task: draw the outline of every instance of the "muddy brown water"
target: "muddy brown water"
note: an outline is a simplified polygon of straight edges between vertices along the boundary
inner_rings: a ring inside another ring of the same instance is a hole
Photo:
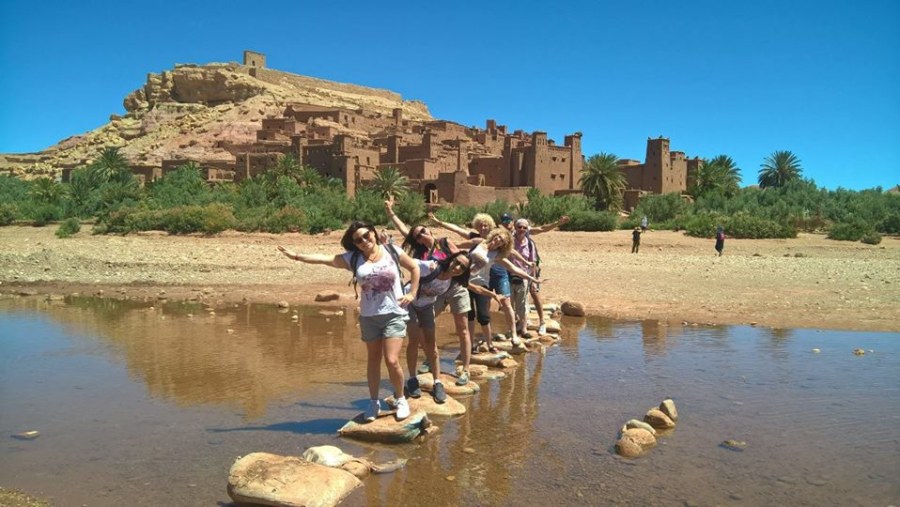
[[[394,446],[363,444],[335,437],[337,428],[363,409],[367,396],[364,377],[365,357],[352,310],[340,315],[322,315],[319,308],[297,308],[298,318],[271,306],[245,305],[209,310],[199,304],[167,304],[70,297],[61,302],[28,297],[0,299],[0,485],[21,489],[64,506],[230,505],[225,489],[229,467],[236,457],[256,451],[298,455],[309,446],[330,444],[379,462],[408,457],[408,467],[396,473],[370,477],[343,505],[897,505],[900,498],[900,334],[722,327],[667,326],[654,321],[624,322],[596,319],[563,319],[563,342],[543,353],[530,353],[507,379],[483,382],[480,394],[462,400],[470,412],[456,419],[434,419],[441,429],[425,442]],[[638,418],[667,396],[676,400],[680,414],[679,426],[643,458],[626,461],[612,451],[617,429],[629,418]],[[448,318],[441,317],[438,332],[447,371],[458,350]],[[747,442],[742,452],[719,446],[725,439]],[[32,429],[41,433],[35,440],[20,440],[11,436]]]

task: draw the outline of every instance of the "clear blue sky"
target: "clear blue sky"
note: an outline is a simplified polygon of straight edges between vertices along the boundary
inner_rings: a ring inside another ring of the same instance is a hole
[[[643,160],[647,136],[669,136],[672,149],[703,157],[729,154],[742,170],[744,184],[754,184],[763,158],[777,150],[790,150],[800,157],[805,176],[828,188],[887,188],[900,183],[900,2],[894,0],[822,1],[732,1],[534,2],[338,2],[272,1],[259,3],[218,1],[162,2],[4,0],[0,6],[0,153],[42,150],[66,137],[100,127],[112,113],[123,114],[123,97],[144,84],[147,73],[171,69],[175,64],[239,61],[244,48],[265,52],[270,67],[305,75],[390,89],[409,99],[423,99],[435,117],[481,127],[489,117],[513,129],[544,130],[560,144],[567,133],[583,131],[585,155],[609,151],[621,157]]]

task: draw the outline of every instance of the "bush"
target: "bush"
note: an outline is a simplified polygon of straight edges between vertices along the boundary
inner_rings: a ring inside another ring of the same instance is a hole
[[[828,233],[827,238],[842,241],[858,241],[862,239],[864,235],[871,231],[866,230],[865,224],[859,221],[834,224]]]
[[[578,211],[588,211],[593,209],[591,203],[586,199],[580,196],[543,196],[538,189],[530,189],[527,194],[528,201],[520,207],[519,216],[526,218],[533,224],[539,225],[556,222],[561,216],[570,215]]]
[[[900,234],[900,212],[893,212],[878,223],[875,228],[879,232],[887,234]]]
[[[59,238],[67,238],[79,232],[81,228],[80,222],[74,218],[68,218],[61,223],[55,234]]]
[[[706,238],[710,238],[714,236],[718,226],[724,226],[725,219],[723,216],[716,213],[703,212],[694,214],[688,217],[684,223],[684,229],[687,235],[695,237]]]
[[[16,218],[18,213],[18,208],[15,204],[9,203],[2,203],[0,206],[0,226],[6,226],[12,224]]]
[[[797,234],[797,230],[791,225],[781,224],[768,219],[745,213],[737,213],[727,219],[724,225],[728,235],[735,238],[757,239],[776,238],[794,238]]]
[[[681,197],[679,193],[670,193],[662,195],[649,195],[642,198],[634,211],[631,215],[639,218],[644,216],[648,217],[650,227],[654,228],[658,228],[658,223],[674,219],[679,216],[688,214],[692,208],[692,204]]]
[[[215,203],[204,206],[183,206],[165,210],[148,210],[144,208],[124,208],[112,211],[102,218],[95,229],[95,233],[116,233],[127,234],[133,232],[152,230],[161,230],[173,234],[183,234],[200,232],[206,234],[215,234],[235,226],[236,220],[230,207],[219,203]]]
[[[36,227],[43,227],[50,223],[59,219],[61,214],[60,210],[57,206],[50,204],[35,204],[30,211],[31,218],[33,219],[32,225]]]
[[[601,212],[597,211],[579,211],[572,214],[569,222],[561,227],[562,230],[573,231],[611,231],[616,229],[618,218],[617,213],[606,211]]]
[[[861,242],[866,244],[875,245],[880,244],[882,237],[878,232],[867,232],[861,239]]]
[[[442,221],[464,227],[470,226],[472,220],[477,212],[476,208],[467,206],[451,206],[437,209],[434,214],[438,218]]]
[[[308,223],[306,215],[303,211],[291,206],[286,206],[271,215],[265,222],[265,231],[273,233],[296,232],[307,231]]]

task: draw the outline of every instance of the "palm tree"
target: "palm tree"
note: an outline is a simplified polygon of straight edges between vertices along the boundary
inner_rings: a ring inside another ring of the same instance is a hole
[[[54,204],[63,196],[64,188],[51,178],[42,177],[31,182],[31,186],[28,192],[29,196],[32,200],[48,204]]]
[[[284,154],[278,158],[274,166],[269,168],[266,173],[269,178],[274,181],[283,176],[299,182],[300,178],[301,167],[294,156],[290,154]]]
[[[409,189],[409,181],[407,177],[401,174],[397,168],[393,167],[383,167],[375,171],[375,176],[370,186],[387,199],[400,196],[406,193]]]
[[[780,187],[791,181],[800,179],[802,171],[799,158],[790,151],[785,150],[783,151],[776,151],[765,159],[759,172],[759,184],[761,188],[774,187]]]
[[[579,183],[584,195],[594,200],[597,209],[604,209],[619,210],[622,205],[622,198],[626,183],[625,177],[617,163],[618,157],[611,153],[602,152],[591,156],[586,160],[581,172]]]
[[[695,198],[709,191],[720,190],[727,196],[731,196],[737,193],[741,179],[740,170],[728,155],[719,155],[709,160],[705,160],[701,163],[689,184],[689,193]]]
[[[107,147],[102,150],[99,157],[95,160],[91,166],[98,179],[104,182],[110,182],[115,181],[124,183],[132,178],[131,170],[126,159],[119,152],[119,148],[115,147]]]

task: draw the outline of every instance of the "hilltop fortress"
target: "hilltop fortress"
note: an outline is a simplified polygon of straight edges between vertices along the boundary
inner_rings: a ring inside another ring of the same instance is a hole
[[[150,73],[144,86],[124,98],[125,115],[112,115],[108,124],[83,135],[73,136],[38,154],[0,155],[0,170],[27,176],[47,175],[67,178],[72,169],[91,163],[104,147],[116,146],[142,181],[153,181],[187,162],[195,162],[203,171],[208,181],[239,181],[262,174],[282,156],[290,154],[300,163],[343,182],[351,195],[369,183],[380,168],[395,166],[428,201],[475,205],[502,199],[511,202],[524,201],[529,187],[551,195],[579,192],[578,180],[584,161],[580,131],[565,136],[560,146],[542,132],[513,131],[489,118],[483,128],[433,119],[424,103],[406,100],[390,91],[296,75],[267,68],[265,54],[245,50],[242,63],[195,65],[186,63],[158,74]],[[642,194],[685,190],[689,172],[700,160],[686,160],[682,152],[670,152],[668,138],[648,140],[646,161],[621,160],[620,165],[627,178],[626,209],[633,207]]]

